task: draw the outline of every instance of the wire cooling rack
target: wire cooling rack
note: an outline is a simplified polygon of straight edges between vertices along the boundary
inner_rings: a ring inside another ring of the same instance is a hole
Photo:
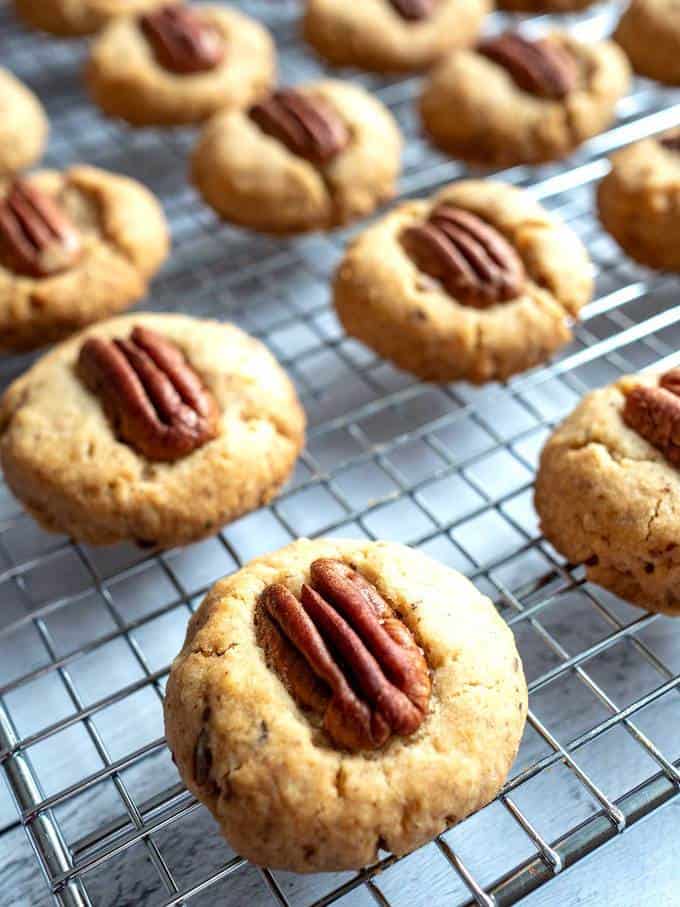
[[[439,387],[415,382],[343,335],[329,305],[328,281],[351,231],[282,242],[258,237],[219,224],[186,183],[186,156],[195,138],[192,130],[134,132],[100,117],[84,96],[80,78],[85,42],[56,42],[22,30],[5,7],[0,10],[0,59],[39,93],[51,114],[52,134],[47,163],[58,167],[82,160],[143,179],[162,199],[173,230],[174,255],[156,283],[147,306],[231,319],[265,341],[294,377],[310,418],[309,442],[292,483],[273,505],[241,519],[207,542],[158,555],[125,546],[96,550],[41,531],[23,512],[0,479],[0,758],[9,794],[0,788],[0,840],[23,824],[37,859],[22,904],[48,897],[38,866],[58,904],[69,905],[286,905],[290,907],[512,904],[677,795],[679,778],[677,623],[640,612],[584,581],[582,570],[563,563],[538,532],[530,493],[538,452],[550,429],[588,389],[672,356],[680,342],[678,280],[639,268],[622,256],[594,219],[592,187],[607,170],[608,151],[680,122],[679,97],[640,80],[620,107],[617,124],[562,165],[505,170],[502,178],[524,186],[567,220],[586,242],[597,269],[597,290],[568,349],[547,366],[500,385]],[[411,856],[398,860],[389,856],[362,872],[304,877],[253,868],[228,849],[207,812],[180,785],[163,739],[161,700],[171,660],[180,647],[187,620],[209,584],[249,559],[304,534],[389,538],[410,544],[469,575],[495,602],[515,631],[530,683],[530,718],[516,767],[497,801]],[[392,108],[408,138],[402,196],[426,195],[465,171],[431,150],[419,135],[413,108],[418,79],[386,80],[354,74]],[[322,68],[296,39],[297,3],[241,3],[272,26],[279,42],[283,81],[312,79]],[[590,36],[607,27],[609,13],[598,10],[574,21],[577,31]],[[27,356],[0,360],[2,386],[31,362]]]

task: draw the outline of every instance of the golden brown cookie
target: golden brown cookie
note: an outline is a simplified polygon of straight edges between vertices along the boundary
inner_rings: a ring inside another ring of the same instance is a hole
[[[247,112],[221,112],[206,124],[192,158],[192,180],[204,198],[225,220],[266,233],[289,234],[334,227],[364,216],[393,196],[401,165],[401,135],[388,109],[363,89],[349,83],[329,80],[278,91]]]
[[[343,0],[307,0],[303,28],[305,38],[321,56],[336,65],[350,65],[377,72],[411,71],[425,69],[449,51],[472,44],[478,35],[483,20],[491,8],[490,0],[363,0],[359,4]]]
[[[507,166],[523,163],[535,163],[563,158],[588,138],[601,132],[613,120],[616,102],[628,91],[630,72],[626,58],[612,42],[583,44],[563,32],[556,32],[539,41],[531,41],[509,32],[482,42],[473,50],[463,50],[452,53],[431,73],[420,99],[420,111],[425,129],[435,144],[455,157],[485,166]]]
[[[167,0],[14,0],[16,12],[27,25],[63,37],[69,37],[90,34],[98,30],[116,17],[124,15],[131,15],[148,11],[167,3]]]
[[[227,6],[199,6],[177,5],[164,6],[145,15],[120,18],[111,23],[94,41],[86,72],[87,83],[92,97],[107,115],[119,117],[136,126],[180,124],[198,122],[223,109],[238,109],[246,107],[268,91],[275,78],[275,48],[267,31],[257,22]]]
[[[544,448],[537,477],[535,502],[545,536],[571,563],[585,563],[587,578],[644,609],[680,616],[680,550],[677,531],[680,506],[680,372],[676,370],[664,375],[627,376],[614,384],[587,395],[571,415],[559,426]]]
[[[0,179],[31,165],[41,157],[47,140],[48,126],[47,118],[38,98],[6,69],[0,68]]]
[[[376,860],[380,849],[404,855],[490,801],[501,787],[514,760],[527,716],[527,689],[513,637],[491,603],[463,576],[404,546],[387,542],[302,540],[251,564],[215,585],[189,624],[185,644],[170,673],[165,704],[166,736],[182,778],[192,792],[208,806],[235,851],[258,864],[301,872],[356,869]]]
[[[179,315],[133,314],[104,322],[61,344],[12,384],[0,403],[0,461],[8,486],[43,527],[95,545],[131,540],[162,547],[185,544],[215,533],[223,524],[269,501],[288,477],[303,443],[305,419],[291,383],[264,346],[233,326]]]
[[[634,69],[638,74],[672,85],[680,84],[680,15],[674,0],[632,0],[620,19],[614,38],[627,54]]]
[[[431,199],[404,203],[351,242],[334,280],[334,304],[345,330],[387,359],[426,380],[446,382],[461,379],[477,383],[503,379],[542,362],[572,338],[568,322],[590,298],[592,287],[591,268],[587,254],[576,236],[523,191],[500,183],[470,180],[451,184]]]
[[[646,139],[617,152],[612,158],[612,170],[600,183],[597,195],[599,216],[604,226],[628,254],[637,261],[650,267],[680,272],[680,130],[674,130],[663,135]]]
[[[598,2],[598,0],[500,0],[497,4],[498,8],[504,10],[512,12],[545,13],[560,14],[579,11],[587,8]]]
[[[144,296],[150,280],[167,255],[170,240],[160,204],[146,188],[131,179],[87,166],[76,166],[63,172],[41,171],[20,180],[0,184],[0,350],[22,350],[35,348],[60,339],[84,326],[125,309]]]

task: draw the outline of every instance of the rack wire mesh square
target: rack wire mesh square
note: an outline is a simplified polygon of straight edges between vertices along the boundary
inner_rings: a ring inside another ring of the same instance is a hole
[[[620,106],[617,123],[563,164],[505,170],[501,178],[523,186],[564,217],[585,241],[596,266],[597,293],[577,326],[573,343],[551,363],[499,387],[436,386],[417,383],[343,335],[329,305],[328,281],[352,230],[282,242],[247,234],[218,223],[186,182],[186,158],[195,134],[191,131],[130,130],[102,118],[86,100],[79,77],[86,44],[54,41],[23,30],[2,5],[0,36],[3,63],[39,92],[53,123],[47,164],[60,167],[81,160],[142,178],[161,198],[173,230],[174,253],[144,306],[230,319],[265,341],[293,376],[309,414],[309,442],[292,482],[275,503],[234,523],[213,538],[184,550],[152,554],[128,546],[98,550],[40,531],[0,481],[0,761],[16,812],[0,790],[0,837],[23,824],[55,902],[67,905],[182,904],[285,905],[289,907],[511,904],[679,794],[680,776],[678,624],[636,610],[584,580],[583,571],[563,562],[539,535],[530,490],[540,447],[551,428],[586,390],[675,355],[680,339],[677,279],[641,268],[622,257],[593,216],[593,186],[607,170],[606,154],[622,145],[680,122],[680,108],[672,93],[639,79]],[[221,841],[208,814],[181,786],[164,743],[160,705],[171,659],[180,647],[188,617],[211,582],[253,557],[304,534],[392,538],[415,546],[470,576],[495,602],[515,631],[530,683],[530,716],[518,762],[497,801],[406,859],[388,856],[361,872],[303,877],[248,866]],[[354,74],[394,111],[408,139],[401,196],[428,194],[465,171],[426,146],[412,111],[419,79],[392,80]],[[282,81],[303,81],[323,70],[296,38],[297,2],[254,0],[239,5],[268,22],[279,42]],[[585,37],[607,32],[612,11],[597,9],[571,22]],[[32,361],[26,356],[0,360],[0,386],[4,386]],[[536,17],[529,27],[545,28],[545,17]]]

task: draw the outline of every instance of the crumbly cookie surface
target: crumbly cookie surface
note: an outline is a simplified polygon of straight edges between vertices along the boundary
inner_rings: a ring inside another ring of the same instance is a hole
[[[634,144],[613,155],[611,172],[600,182],[597,195],[599,216],[605,228],[631,257],[643,264],[656,268],[680,272],[680,149],[666,147],[653,137]]]
[[[527,690],[512,634],[490,603],[461,575],[404,546],[386,542],[303,540],[254,562],[215,585],[189,625],[185,645],[175,662],[168,683],[165,710],[167,740],[186,785],[208,806],[236,851],[257,863],[303,872],[357,868],[376,860],[379,849],[407,853],[491,800],[501,787],[514,760],[526,718]],[[270,583],[283,582],[295,595],[309,578],[309,565],[318,557],[337,558],[357,569],[390,603],[426,654],[433,683],[428,715],[413,737],[391,739],[381,750],[351,754],[335,748],[295,702],[278,676],[271,671],[256,640],[254,617],[256,600]],[[199,737],[210,755],[210,777],[203,783],[197,782],[195,752]]]
[[[273,41],[263,26],[232,8],[196,5],[191,8],[223,38],[225,51],[223,59],[214,69],[189,75],[172,72],[159,63],[136,18],[128,16],[112,22],[94,41],[86,72],[87,83],[92,97],[106,114],[122,118],[133,125],[164,125],[200,122],[221,109],[240,109],[249,105],[269,89],[276,77],[276,61]]]
[[[439,0],[431,16],[421,22],[409,22],[397,13],[389,0],[364,0],[360,3],[349,3],[344,0],[308,0],[303,23],[304,37],[321,55],[335,65],[352,65],[377,72],[391,72],[419,70],[426,68],[450,50],[472,44],[479,32],[483,20],[491,8],[489,0]]]
[[[436,381],[468,380],[476,383],[507,378],[542,361],[571,338],[568,322],[590,298],[592,287],[590,259],[576,236],[523,191],[497,182],[469,180],[452,184],[428,201],[413,201],[401,205],[351,243],[334,280],[334,304],[346,331],[404,369],[424,379]],[[516,299],[479,309],[462,304],[419,270],[406,253],[398,237],[407,226],[424,220],[432,209],[444,201],[482,217],[508,239],[520,255],[528,277],[523,293]]]
[[[548,38],[574,57],[578,68],[578,79],[575,87],[561,101],[542,98],[518,88],[506,69],[474,50],[463,50],[452,53],[433,72],[427,81],[420,100],[420,110],[424,126],[434,143],[454,156],[470,162],[488,166],[507,166],[523,163],[535,163],[563,158],[588,138],[602,131],[612,121],[616,103],[628,91],[630,68],[624,55],[616,45],[608,41],[585,45],[563,32],[555,32]]]
[[[633,0],[624,12],[614,34],[614,38],[623,49],[629,58],[634,70],[641,75],[672,85],[680,84],[680,57],[678,50],[680,39],[680,19],[677,14],[677,8],[673,0]]]
[[[47,139],[48,125],[45,113],[37,97],[7,70],[0,67],[0,179],[31,165],[41,156]]]
[[[13,0],[18,14],[27,25],[59,36],[67,37],[91,34],[105,25],[115,17],[142,13],[164,5],[168,0]]]
[[[169,246],[168,230],[159,202],[145,187],[131,179],[87,166],[76,166],[63,172],[41,171],[31,175],[29,182],[56,199],[77,229],[83,246],[83,253],[79,261],[67,270],[54,275],[40,278],[23,276],[0,264],[0,350],[23,350],[39,347],[62,338],[86,325],[127,308],[145,295],[149,281],[166,257]],[[6,192],[9,184],[0,184],[0,196]]]
[[[350,134],[349,145],[328,163],[319,167],[294,154],[277,139],[267,135],[243,112],[221,112],[207,123],[193,154],[191,178],[205,200],[226,220],[263,232],[287,234],[334,227],[366,215],[394,195],[396,181],[401,169],[401,135],[389,111],[360,87],[334,79],[296,87],[309,98],[318,97],[338,114]]]
[[[59,345],[10,386],[0,404],[0,459],[8,485],[42,526],[93,544],[107,544],[130,539],[164,547],[186,543],[214,533],[222,524],[270,500],[290,473],[303,443],[304,416],[291,383],[264,346],[233,326],[179,315],[133,314],[104,322]],[[117,438],[98,397],[89,391],[74,368],[85,337],[127,338],[132,328],[141,323],[175,343],[216,399],[221,419],[217,437],[192,453],[172,463],[151,462]]]
[[[544,534],[555,547],[573,563],[585,563],[588,579],[609,589],[623,598],[647,610],[680,616],[680,550],[677,539],[678,516],[680,512],[680,472],[668,462],[663,454],[623,422],[624,390],[637,384],[654,385],[657,376],[628,376],[615,384],[588,394],[577,408],[557,429],[544,448],[537,477],[535,502]]]

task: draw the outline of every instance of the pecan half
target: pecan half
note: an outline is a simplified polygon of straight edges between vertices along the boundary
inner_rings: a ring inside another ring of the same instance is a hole
[[[192,74],[214,69],[223,60],[225,51],[223,39],[216,29],[202,19],[198,11],[179,5],[169,4],[140,17],[140,25],[159,63],[166,69],[179,74]]]
[[[658,140],[659,144],[668,150],[677,152],[680,151],[680,129],[675,129],[661,136]]]
[[[0,205],[0,257],[10,269],[20,274],[35,277],[44,277],[62,272],[75,264],[83,252],[78,232],[53,198],[21,178],[12,183]]]
[[[343,121],[333,109],[321,99],[290,89],[284,89],[275,92],[266,99],[250,108],[249,116],[263,132],[279,140],[293,153],[317,165],[325,165],[344,149],[349,142],[349,133]]]
[[[478,46],[478,52],[505,68],[519,88],[542,98],[553,100],[560,100],[567,96],[576,84],[578,76],[576,62],[570,53],[555,42],[544,39],[533,42],[515,33],[507,32],[498,36],[481,42]]]
[[[517,253],[503,235],[476,215],[451,205],[441,204],[435,208],[426,222],[405,229],[401,235],[402,245],[419,269],[440,281],[450,295],[466,305],[482,308],[515,298],[522,292],[526,279],[524,267]]]
[[[391,4],[401,17],[410,21],[416,21],[428,18],[433,12],[435,5],[435,0],[390,0]]]
[[[627,395],[623,411],[623,418],[626,424],[663,453],[672,465],[680,467],[680,369],[674,369],[661,376],[657,388],[638,384]]]
[[[86,340],[79,353],[78,370],[85,384],[100,397],[105,411],[119,438],[149,459],[155,461],[174,461],[189,454],[216,436],[218,419],[217,403],[175,345],[151,329],[136,325],[128,339],[108,340],[96,337]]]
[[[396,616],[376,588],[350,567],[336,559],[318,559],[311,566],[311,584],[302,585],[300,600],[283,584],[267,586],[260,600],[262,608],[283,634],[288,644],[271,644],[272,634],[261,636],[279,674],[301,704],[323,714],[323,726],[334,744],[351,751],[380,748],[392,735],[409,736],[419,728],[428,710],[431,682],[425,657],[408,629]]]

